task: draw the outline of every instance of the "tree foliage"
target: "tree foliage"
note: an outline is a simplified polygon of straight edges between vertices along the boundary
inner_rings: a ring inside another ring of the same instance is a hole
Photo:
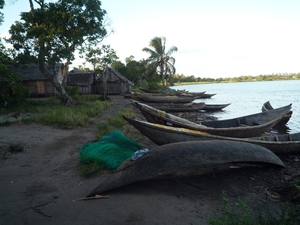
[[[201,82],[209,83],[230,82],[247,82],[264,81],[285,80],[299,80],[300,78],[300,73],[280,73],[278,74],[273,74],[253,76],[249,75],[245,76],[234,77],[226,78],[219,78],[213,79],[215,78],[195,77],[194,75],[188,76],[176,74],[174,76],[174,82],[177,83],[182,83],[186,82],[188,83]]]
[[[8,40],[14,47],[19,54],[27,54],[38,59],[39,67],[44,76],[48,78],[53,84],[58,92],[58,96],[63,104],[77,104],[65,91],[64,87],[57,79],[59,73],[66,77],[69,65],[74,58],[75,52],[78,49],[84,48],[85,43],[94,42],[101,42],[107,33],[103,23],[104,18],[106,11],[101,8],[101,2],[98,0],[60,0],[55,3],[47,3],[43,0],[29,0],[31,11],[21,13],[21,18],[22,22],[17,22],[11,26],[9,33],[12,35]],[[62,63],[61,71],[56,71],[56,63]],[[48,72],[47,66],[51,66],[53,73]],[[34,8],[34,3],[38,4],[38,8]]]
[[[0,91],[1,89],[0,98],[0,106],[10,106],[14,104],[18,104],[22,102],[27,98],[29,97],[30,91],[29,93],[29,88],[25,86],[22,84],[22,80],[20,74],[16,73],[11,70],[5,65],[1,63],[0,64]]]
[[[147,60],[148,61],[150,65],[148,66],[155,68],[160,76],[162,83],[163,87],[166,87],[166,82],[165,78],[168,76],[171,80],[172,75],[175,74],[176,70],[174,65],[175,63],[175,59],[171,55],[178,50],[177,47],[173,46],[168,50],[166,52],[166,38],[164,37],[154,37],[150,42],[149,47],[151,48],[143,48],[143,52],[144,51],[150,54],[150,55]]]
[[[127,75],[127,68],[125,64],[118,60],[119,61],[114,61],[111,66],[112,68],[116,70],[124,76],[128,78]]]
[[[97,45],[95,44],[89,44],[86,48],[81,50],[80,55],[81,53],[81,57],[84,57],[86,61],[87,62],[91,63],[93,66],[93,70],[96,71],[103,71],[106,67],[107,66],[111,66],[118,58],[118,57],[115,50],[110,47],[112,46],[108,45],[104,45],[103,44],[101,48],[97,47],[93,47]]]
[[[29,90],[27,87],[23,86],[22,81],[20,74],[14,72],[5,65],[9,64],[13,64],[15,62],[14,61],[10,55],[10,53],[4,46],[1,39],[0,40],[0,91],[1,89],[0,96],[0,107],[7,106],[11,106],[12,104],[16,104],[20,103],[29,97]]]
[[[2,12],[0,12],[0,24],[1,26],[4,21],[4,16]],[[2,10],[4,6],[5,3],[4,0],[0,0],[0,10]]]

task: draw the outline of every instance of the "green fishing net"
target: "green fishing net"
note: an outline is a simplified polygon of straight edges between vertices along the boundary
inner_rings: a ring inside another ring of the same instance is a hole
[[[80,163],[84,164],[91,163],[95,162],[104,167],[104,169],[112,170],[117,168],[120,165],[127,159],[131,157],[135,151],[142,149],[142,147],[136,142],[132,140],[125,136],[122,132],[116,130],[110,134],[106,136],[101,137],[97,142],[89,143],[85,145],[79,150],[80,156]]]

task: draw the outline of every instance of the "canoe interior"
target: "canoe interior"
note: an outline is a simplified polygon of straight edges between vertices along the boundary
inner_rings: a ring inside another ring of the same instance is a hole
[[[206,121],[200,123],[208,127],[219,128],[233,127],[244,126],[253,126],[261,124],[267,121],[273,120],[274,119],[284,112],[287,112],[289,108],[290,110],[291,104],[287,106],[286,106],[276,109],[260,113],[258,113],[241,117],[230,119],[224,120],[210,121]]]
[[[155,122],[159,123],[166,124],[166,121],[162,121],[165,119],[169,122],[173,123],[172,126],[181,126],[181,124],[188,124],[195,127],[203,125],[207,127],[216,128],[227,128],[231,127],[250,126],[254,126],[259,125],[268,121],[278,118],[279,115],[285,113],[289,108],[290,110],[290,105],[270,111],[264,112],[236,118],[224,120],[210,121],[205,121],[200,124],[195,123],[184,119],[154,108],[150,106],[145,104],[141,104],[136,102],[134,105],[139,108],[141,112],[144,116],[149,122]]]
[[[300,133],[295,133],[293,134],[285,134],[272,136],[256,137],[250,139],[265,141],[274,142],[287,142],[291,141],[294,142],[298,141],[299,143],[300,139]],[[299,150],[300,152],[300,149]]]
[[[289,111],[277,124],[277,126],[282,126],[286,124],[290,119],[292,115],[292,111]],[[274,108],[269,101],[268,101],[264,103],[262,107],[262,112],[267,112],[265,111],[273,110]]]

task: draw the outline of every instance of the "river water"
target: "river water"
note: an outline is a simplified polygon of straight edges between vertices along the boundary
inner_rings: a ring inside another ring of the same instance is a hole
[[[209,94],[215,93],[216,95],[207,99],[199,99],[194,102],[204,102],[208,104],[221,104],[230,103],[232,104],[223,109],[223,111],[211,113],[211,114],[219,119],[227,119],[251,114],[261,112],[261,107],[266,101],[270,101],[270,102],[274,108],[281,107],[292,103],[292,108],[293,114],[287,125],[288,128],[287,133],[293,133],[300,132],[300,80],[289,80],[285,81],[272,81],[250,82],[226,83],[204,84],[190,85],[174,86],[173,89],[182,90],[184,89],[191,92],[198,92],[205,91]]]

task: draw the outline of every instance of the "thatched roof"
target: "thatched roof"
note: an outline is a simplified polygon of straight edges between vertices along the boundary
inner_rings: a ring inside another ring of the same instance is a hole
[[[133,82],[132,82],[122,75],[116,70],[110,67],[107,68],[122,81],[129,84],[129,85],[133,85]],[[103,80],[100,78],[97,80],[101,82]]]
[[[13,65],[8,65],[8,69],[9,68],[18,73],[21,75],[23,81],[40,81],[49,80],[40,72],[39,67],[39,66],[40,65],[31,63],[32,64]],[[60,72],[59,73],[58,76],[61,77],[61,72],[60,74],[62,64],[56,64],[56,70]],[[53,72],[51,68],[52,67],[47,67],[48,71],[52,74]]]
[[[94,79],[94,75],[93,73],[89,73],[81,71],[71,71],[68,73],[68,77],[67,84],[70,85],[83,86],[87,85],[91,85],[93,83]]]

